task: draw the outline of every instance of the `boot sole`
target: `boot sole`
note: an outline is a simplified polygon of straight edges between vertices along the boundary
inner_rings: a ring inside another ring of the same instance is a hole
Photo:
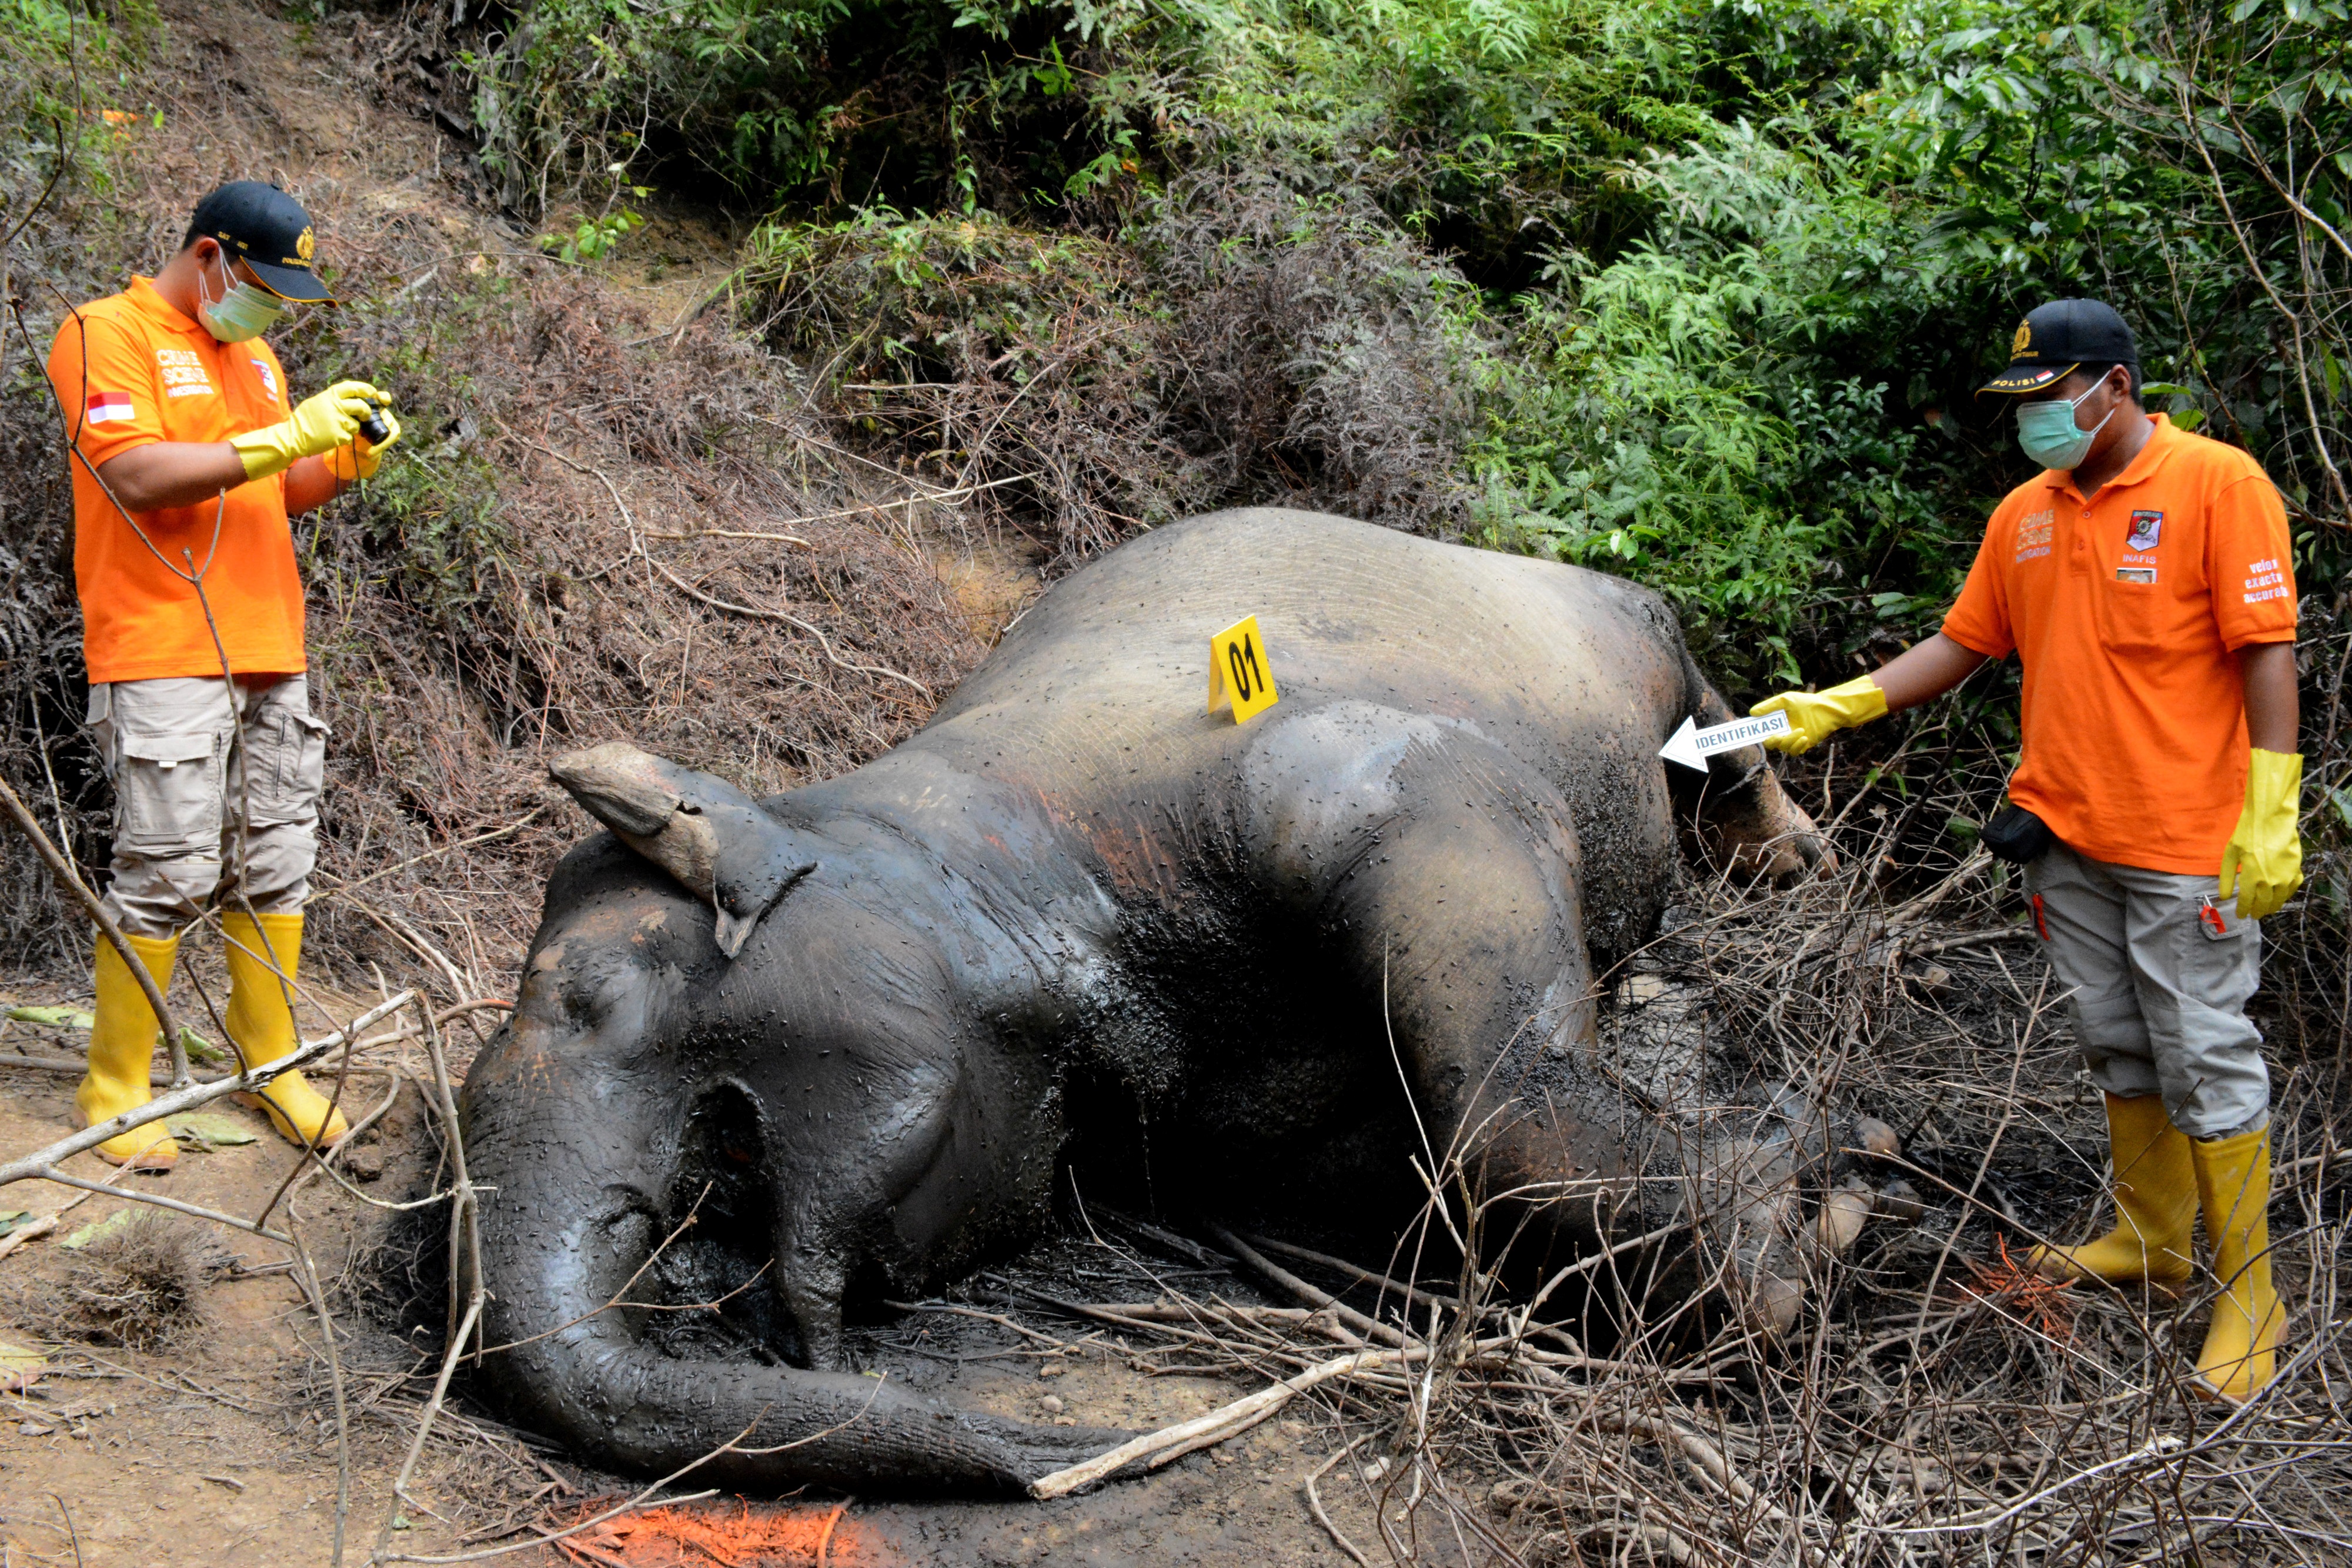
[[[348,1126],[343,1133],[312,1145],[299,1135],[278,1110],[259,1093],[237,1092],[229,1097],[241,1105],[260,1111],[267,1116],[275,1131],[289,1143],[297,1146],[314,1147],[321,1153],[331,1151],[349,1134]]]
[[[135,1171],[167,1172],[175,1167],[178,1148],[167,1130],[157,1145],[127,1158],[118,1157],[106,1152],[102,1145],[93,1150],[104,1163]],[[85,1130],[92,1124],[77,1108],[68,1122],[75,1130]]]
[[[2241,1406],[2246,1404],[2270,1385],[2269,1381],[2241,1395],[2232,1393],[2210,1381],[2202,1373],[2193,1374],[2189,1381],[2191,1390],[2200,1398],[2208,1402]],[[2275,1375],[2271,1381],[2275,1381]]]
[[[2186,1293],[2189,1283],[2188,1278],[2177,1281],[2146,1277],[2115,1279],[2085,1271],[2063,1274],[2055,1274],[2035,1270],[2038,1278],[2058,1284],[2095,1284],[2116,1291],[2145,1290],[2152,1295],[2168,1301],[2179,1301]]]
[[[101,1148],[95,1151],[102,1160],[109,1164],[136,1171],[167,1172],[176,1167],[176,1145],[173,1145],[174,1153],[158,1159],[152,1148],[127,1158],[119,1158],[107,1153]]]

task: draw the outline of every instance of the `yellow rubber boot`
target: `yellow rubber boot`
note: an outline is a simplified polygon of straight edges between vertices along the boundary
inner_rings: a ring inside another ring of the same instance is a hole
[[[232,1044],[247,1068],[268,1063],[292,1051],[299,1043],[287,988],[263,958],[268,954],[290,982],[298,974],[303,920],[301,913],[249,915],[232,911],[222,917],[226,960],[231,978],[231,993],[225,1021]],[[291,1142],[330,1148],[349,1132],[347,1119],[297,1071],[282,1073],[258,1094],[239,1097],[266,1110],[278,1133]]]
[[[80,1125],[90,1126],[149,1103],[151,1068],[160,1028],[154,1011],[131,971],[111,942],[100,936],[94,961],[96,998],[86,1073],[76,1092],[75,1101]],[[177,1146],[163,1124],[152,1123],[129,1130],[98,1145],[100,1156],[111,1164],[152,1170],[169,1169],[176,1161]],[[178,938],[126,937],[161,991],[169,988],[174,964]]]
[[[2266,1211],[2270,1195],[2271,1158],[2266,1128],[2221,1140],[2192,1141],[2194,1165],[2216,1279],[2222,1287],[2198,1363],[2196,1382],[2200,1393],[2241,1404],[2268,1385],[2274,1375],[2276,1348],[2283,1335],[2285,1313],[2274,1292],[2268,1245]]]
[[[2111,1095],[2105,1098],[2118,1221],[2108,1234],[2077,1248],[2034,1248],[2028,1265],[2045,1278],[2065,1281],[2094,1278],[2116,1284],[2147,1283],[2175,1291],[2190,1280],[2198,1190],[2189,1139],[2172,1124],[2160,1095],[2123,1099]]]

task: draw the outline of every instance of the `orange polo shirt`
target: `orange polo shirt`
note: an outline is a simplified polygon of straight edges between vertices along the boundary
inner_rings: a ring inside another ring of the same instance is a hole
[[[290,537],[282,473],[231,489],[223,509],[214,502],[133,514],[132,520],[155,549],[150,550],[79,460],[68,455],[75,501],[75,565],[89,678],[93,683],[221,674],[221,662],[195,590],[165,566],[187,571],[192,555],[233,674],[290,674],[305,669],[304,601]],[[167,303],[142,277],[126,291],[82,307],[62,323],[47,367],[68,417],[68,437],[96,467],[133,446],[156,442],[215,444],[286,418],[284,372],[273,351],[259,339],[226,345]]]
[[[2288,527],[2279,494],[2246,452],[2176,429],[2158,413],[2147,445],[2086,504],[2067,472],[2049,471],[2009,494],[1994,514],[1965,587],[1941,630],[1955,642],[1994,659],[2016,651],[2022,665],[2022,758],[2010,784],[2011,800],[2041,816],[2063,842],[2095,860],[2184,874],[2213,875],[2242,810],[2250,752],[2238,651],[2251,644],[2294,640],[2297,611]]]

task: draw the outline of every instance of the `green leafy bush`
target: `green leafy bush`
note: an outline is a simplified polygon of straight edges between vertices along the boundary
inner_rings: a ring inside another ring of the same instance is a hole
[[[565,262],[592,262],[611,255],[624,238],[645,223],[643,217],[634,210],[624,208],[582,218],[571,230],[542,234],[537,240],[541,248]],[[645,187],[638,187],[639,194],[646,193]]]
[[[1937,600],[1953,585],[1981,524],[1983,505],[1928,427],[1890,399],[1888,340],[1925,324],[1940,305],[1935,269],[1905,261],[1919,236],[1899,205],[1856,179],[1854,164],[1795,120],[1763,129],[1737,123],[1626,171],[1659,209],[1651,234],[1605,265],[1562,254],[1515,314],[1519,346],[1470,462],[1481,489],[1480,519],[1487,539],[1644,577],[1677,598],[1699,635],[1742,641],[1749,677],[1795,678],[1798,634],[1824,610],[1843,607],[1867,620],[1919,593]]]
[[[754,203],[786,195],[824,210],[888,204],[959,210],[1082,199],[1120,183],[1136,166],[1131,74],[1104,70],[1111,40],[1145,28],[1139,8],[945,3],[941,0],[684,0],[656,8],[612,0],[532,0],[467,55],[485,162],[510,204],[541,211],[592,172],[615,163],[639,169],[666,160]]]

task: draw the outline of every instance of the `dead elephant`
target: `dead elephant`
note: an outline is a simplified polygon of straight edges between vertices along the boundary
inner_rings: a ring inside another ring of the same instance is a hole
[[[1659,1227],[1697,1204],[1740,1311],[1784,1322],[1801,1293],[1794,1178],[1810,1140],[1770,1109],[1727,1135],[1693,1138],[1661,1124],[1592,1066],[1596,969],[1654,932],[1682,832],[1752,869],[1794,873],[1815,852],[1811,826],[1753,750],[1673,780],[1657,749],[1685,716],[1727,718],[1658,597],[1614,578],[1299,512],[1258,508],[1207,516],[1143,536],[1054,587],[919,735],[850,776],[757,802],[721,781],[614,745],[561,759],[556,775],[611,830],[574,848],[552,878],[511,1021],[469,1074],[463,1119],[477,1182],[494,1188],[480,1222],[495,1380],[520,1421],[616,1469],[662,1474],[744,1434],[697,1479],[756,1489],[814,1480],[863,1490],[1018,1488],[1121,1435],[1024,1425],[943,1407],[845,1364],[843,1304],[922,1292],[1040,1237],[1071,1151],[1150,1162],[1159,1194],[1337,1195],[1460,1137],[1486,1184],[1545,1199],[1553,1245],[1589,1249]],[[1281,702],[1246,725],[1203,712],[1208,635],[1248,612],[1263,625]],[[729,1299],[726,1343],[709,1320],[607,1302]],[[1813,1223],[1851,1239],[1834,1202]],[[694,1212],[693,1237],[661,1245]]]

